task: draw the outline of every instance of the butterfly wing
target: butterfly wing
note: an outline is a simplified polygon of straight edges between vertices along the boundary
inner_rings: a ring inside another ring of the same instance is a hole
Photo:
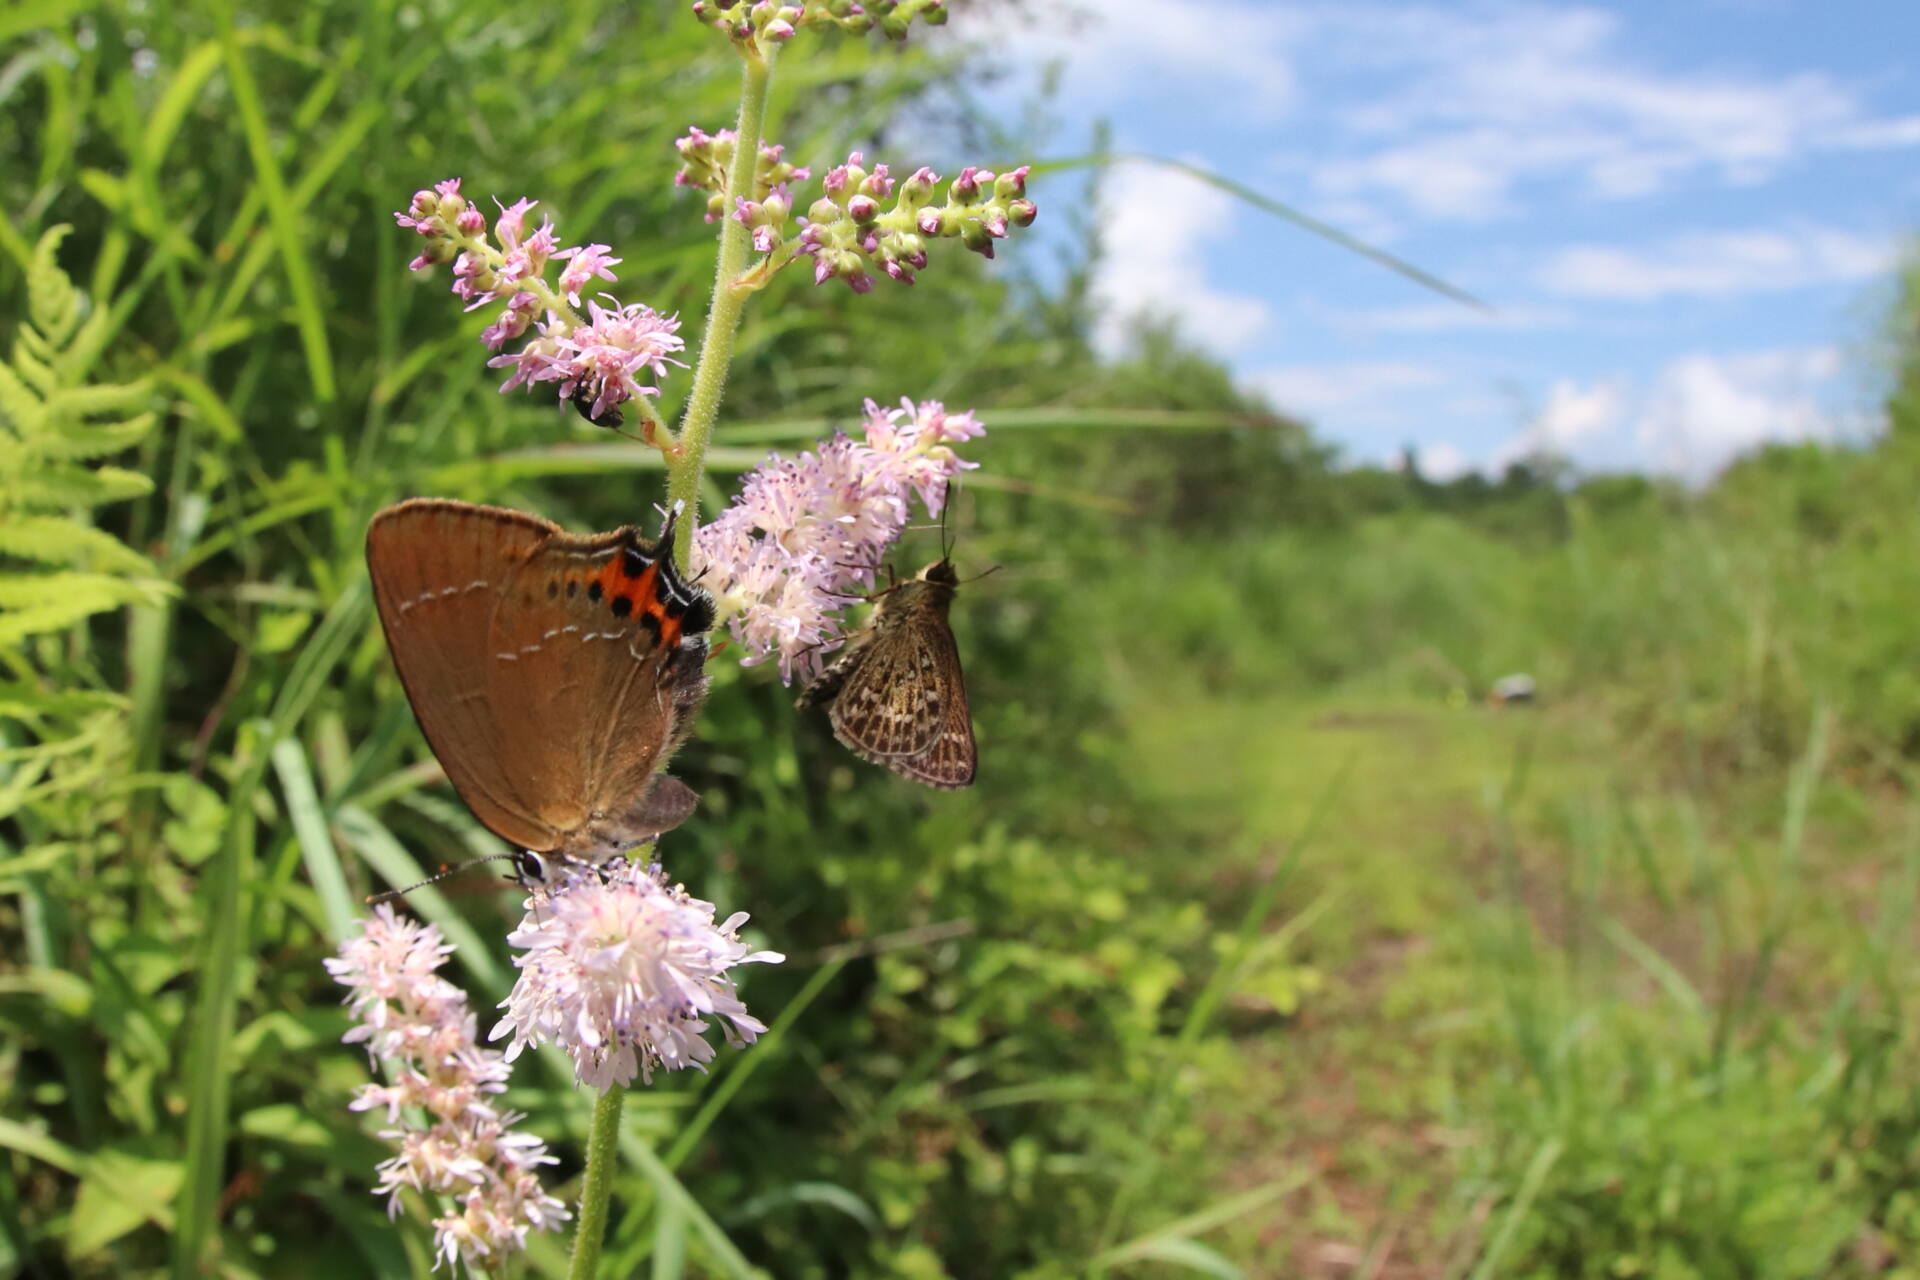
[[[698,599],[631,529],[579,538],[520,512],[420,499],[381,513],[369,534],[369,556],[389,643],[423,730],[463,799],[489,829],[522,847],[594,859],[675,826],[692,810],[693,792],[657,772],[685,732],[706,687]],[[435,610],[427,602],[472,599],[468,607]]]
[[[959,671],[957,648],[944,616],[923,614],[935,606],[907,584],[882,604],[867,633],[860,638],[832,699],[829,716],[836,737],[858,756],[891,768],[896,759],[922,755],[934,746],[949,713],[954,675]]]
[[[512,844],[541,852],[557,848],[561,834],[542,814],[535,783],[507,765],[513,746],[487,695],[487,676],[493,664],[488,638],[498,597],[516,566],[559,528],[534,517],[499,509],[417,500],[381,511],[368,529],[367,556],[376,604],[394,663],[423,732],[458,794],[484,826]]]

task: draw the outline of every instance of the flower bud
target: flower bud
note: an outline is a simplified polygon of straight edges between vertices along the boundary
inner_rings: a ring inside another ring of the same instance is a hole
[[[953,203],[973,203],[980,195],[979,177],[984,172],[973,166],[966,166],[949,187],[949,201]],[[990,172],[987,177],[992,178]]]
[[[1025,182],[1032,166],[1023,165],[1001,175],[994,181],[994,191],[997,199],[1004,201],[1025,195]]]
[[[878,203],[872,196],[862,194],[853,196],[847,203],[847,212],[855,222],[864,224],[870,222],[879,215],[880,207]]]
[[[1008,215],[1015,224],[1022,227],[1031,226],[1037,214],[1037,207],[1031,200],[1023,199],[1017,199],[1008,204]]]
[[[916,208],[928,202],[939,179],[937,174],[930,167],[922,166],[903,182],[900,189],[900,201],[903,206]]]

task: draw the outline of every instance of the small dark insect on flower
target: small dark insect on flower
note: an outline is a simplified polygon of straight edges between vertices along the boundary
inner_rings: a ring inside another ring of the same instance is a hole
[[[573,392],[570,401],[581,417],[594,426],[617,430],[624,424],[624,415],[617,405],[611,405],[597,416],[593,411],[597,390],[584,382]]]
[[[802,708],[825,706],[836,738],[856,755],[920,783],[942,789],[960,789],[974,782],[976,749],[962,669],[948,614],[959,583],[950,560],[944,556],[910,579],[880,593],[875,613],[839,656],[805,690],[796,704]]]

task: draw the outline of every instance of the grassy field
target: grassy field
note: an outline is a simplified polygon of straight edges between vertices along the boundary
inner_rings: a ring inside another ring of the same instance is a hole
[[[705,799],[662,849],[674,875],[791,958],[751,974],[744,996],[775,1034],[631,1096],[603,1275],[992,1280],[1088,1277],[1920,1277],[1920,1078],[1912,1006],[1920,737],[1920,358],[1914,281],[1889,326],[1897,361],[1887,436],[1869,448],[1773,448],[1694,494],[1633,477],[1574,478],[1547,460],[1442,486],[1387,469],[1338,467],[1308,429],[1235,390],[1220,364],[1150,324],[1120,360],[1094,352],[1085,243],[1030,277],[967,257],[864,297],[787,273],[749,311],[716,442],[709,514],[742,469],[905,394],[978,408],[990,429],[949,528],[967,585],[955,610],[983,755],[976,787],[936,796],[852,761],[767,669],[714,661],[715,690],[675,768]],[[330,3],[224,5],[155,25],[138,3],[38,10],[0,29],[0,355],[0,741],[0,1276],[404,1277],[431,1266],[430,1205],[393,1220],[370,1190],[387,1147],[348,1102],[369,1072],[322,962],[353,929],[363,894],[497,845],[451,796],[411,720],[370,607],[362,546],[371,513],[414,493],[515,505],[587,531],[645,518],[661,492],[659,462],[548,404],[499,395],[445,282],[411,280],[392,214],[420,186],[460,172],[474,195],[537,196],[574,239],[612,242],[635,289],[695,324],[712,271],[711,230],[671,180],[678,133],[728,119],[736,69],[679,2],[434,9],[435,38],[401,59],[374,55],[412,7]],[[819,166],[887,142],[890,120],[973,88],[965,59],[836,39],[787,55],[770,109],[790,155]],[[448,972],[483,1010],[504,996],[517,898],[468,881],[407,899],[460,945]],[[527,1055],[505,1100],[554,1149],[553,1193],[577,1199],[592,1101],[548,1055]],[[943,167],[1039,153],[985,116],[960,120]],[[1537,705],[1491,708],[1488,684],[1518,670],[1538,677]],[[566,1242],[538,1236],[519,1272],[566,1275]],[[580,71],[602,49],[642,49],[604,78]],[[921,530],[899,563],[931,560],[939,534]]]
[[[1286,879],[1270,928],[1243,966],[1199,1114],[1236,1187],[1299,1181],[1287,1200],[1230,1228],[1228,1253],[1264,1276],[1797,1276],[1899,1274],[1916,1246],[1911,1207],[1915,1099],[1908,1009],[1920,851],[1905,756],[1881,738],[1876,678],[1809,659],[1864,646],[1858,586],[1884,552],[1878,515],[1862,505],[1818,542],[1780,532],[1838,464],[1883,473],[1901,465],[1892,448],[1877,458],[1804,455],[1753,465],[1680,513],[1614,513],[1555,545],[1524,549],[1451,523],[1385,520],[1332,547],[1306,539],[1264,539],[1212,584],[1241,602],[1217,609],[1226,637],[1195,652],[1153,644],[1108,646],[1126,734],[1113,753],[1170,827],[1163,852],[1188,888],[1226,913],[1278,872]],[[1510,667],[1544,672],[1539,703],[1496,709],[1474,695]],[[1324,685],[1288,670],[1319,650],[1347,674]]]

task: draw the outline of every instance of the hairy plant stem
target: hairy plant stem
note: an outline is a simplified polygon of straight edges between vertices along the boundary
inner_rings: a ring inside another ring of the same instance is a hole
[[[752,289],[741,285],[750,246],[750,229],[727,213],[722,216],[713,293],[686,411],[677,437],[667,453],[669,503],[686,503],[677,531],[675,559],[683,569],[687,568],[697,517],[698,496],[706,449],[717,417],[743,306]],[[744,48],[741,101],[736,128],[735,153],[729,170],[727,196],[753,196],[773,59],[778,46],[762,49]]]
[[[683,569],[688,567],[692,535],[696,526],[699,487],[707,445],[715,424],[744,304],[752,289],[738,284],[748,259],[750,229],[730,216],[723,216],[717,253],[715,282],[690,396],[680,430],[666,449],[669,503],[685,502],[673,555]],[[602,1250],[625,1090],[618,1085],[607,1088],[597,1102],[591,1127],[574,1249],[569,1270],[569,1280],[590,1280],[597,1272]],[[728,194],[753,193],[774,51],[748,49],[743,50],[743,74],[735,153],[728,177]]]
[[[618,1083],[607,1086],[596,1104],[590,1131],[586,1165],[573,1252],[568,1272],[569,1280],[591,1280],[597,1274],[603,1246],[625,1088]]]

